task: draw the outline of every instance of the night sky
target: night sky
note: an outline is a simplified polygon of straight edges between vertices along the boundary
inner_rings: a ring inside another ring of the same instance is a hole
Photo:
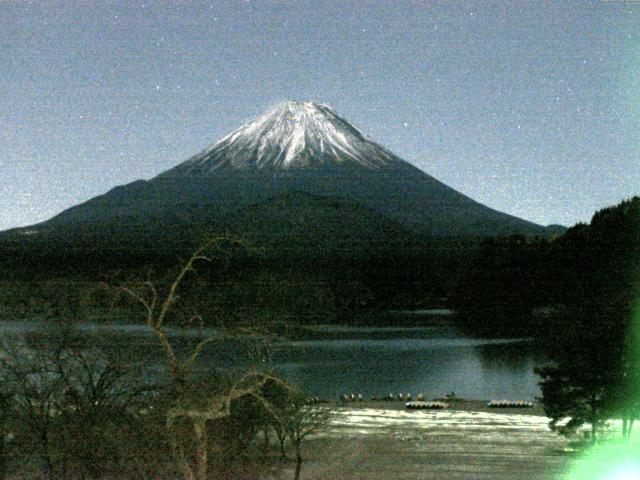
[[[185,159],[285,99],[324,102],[380,144],[452,187],[489,206],[541,224],[587,222],[595,210],[640,193],[640,1],[486,2],[298,1],[294,2],[248,1],[202,2],[101,1],[67,2],[9,0],[0,3],[0,229],[35,223],[121,184],[152,177]]]

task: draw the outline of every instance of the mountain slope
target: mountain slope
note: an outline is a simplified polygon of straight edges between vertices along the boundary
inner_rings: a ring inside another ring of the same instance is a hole
[[[120,187],[63,212],[54,218],[35,227],[36,231],[54,230],[66,225],[129,225],[218,222],[226,222],[234,212],[251,205],[294,192],[305,192],[311,195],[339,198],[380,214],[418,232],[436,236],[497,235],[515,234],[546,235],[548,231],[543,227],[489,208],[476,202],[433,178],[375,143],[326,106],[308,102],[287,102],[255,120],[241,127],[201,153],[148,181],[139,181]]]
[[[247,206],[230,215],[222,223],[226,225],[231,233],[240,235],[262,245],[271,252],[292,252],[296,258],[302,256],[325,257],[332,256],[348,257],[357,254],[379,254],[394,247],[400,249],[411,241],[417,241],[410,231],[396,221],[387,218],[377,212],[338,198],[312,195],[302,192],[292,192],[260,203]]]

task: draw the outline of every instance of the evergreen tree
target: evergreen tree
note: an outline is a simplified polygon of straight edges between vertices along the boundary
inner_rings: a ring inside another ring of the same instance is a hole
[[[574,264],[567,266],[564,278],[557,284],[561,286],[558,296],[566,307],[563,315],[550,324],[546,337],[547,350],[555,365],[536,370],[541,377],[542,399],[546,413],[551,419],[551,427],[558,429],[559,420],[566,417],[571,419],[563,429],[571,429],[586,423],[592,424],[592,437],[595,442],[598,428],[608,418],[622,418],[624,422],[624,435],[629,436],[633,422],[640,413],[640,317],[638,313],[640,286],[640,198],[636,197],[617,206],[597,212],[588,227],[581,226],[570,232],[556,244],[553,255],[559,258],[571,258]]]

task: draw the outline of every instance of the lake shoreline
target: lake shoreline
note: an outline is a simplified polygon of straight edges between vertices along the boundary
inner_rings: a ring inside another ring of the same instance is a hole
[[[545,480],[558,477],[568,470],[576,457],[569,447],[567,440],[548,429],[548,421],[539,405],[522,409],[489,409],[484,401],[460,399],[444,410],[406,410],[403,402],[396,401],[330,402],[333,415],[326,431],[312,437],[305,443],[304,452],[303,478],[330,480],[348,478],[352,480],[413,480],[427,478],[431,480],[499,479],[514,480]],[[277,480],[291,478],[294,464],[291,460],[278,474],[266,478]]]
[[[326,404],[332,408],[363,409],[377,409],[412,412],[417,411],[427,412],[431,411],[436,412],[457,412],[484,413],[539,416],[546,417],[543,407],[539,402],[533,402],[533,407],[523,408],[500,408],[490,407],[487,405],[490,400],[481,400],[458,398],[453,400],[445,397],[432,399],[428,401],[435,401],[447,403],[448,407],[443,409],[421,410],[414,410],[406,408],[406,401],[390,401],[386,400],[378,401],[368,400],[348,402],[340,400],[334,401],[330,401]],[[521,399],[512,398],[507,400],[519,400]]]

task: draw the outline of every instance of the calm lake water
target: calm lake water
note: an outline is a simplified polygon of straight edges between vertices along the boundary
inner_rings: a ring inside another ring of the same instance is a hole
[[[404,327],[370,327],[316,326],[307,328],[301,338],[275,341],[270,361],[277,371],[312,395],[334,400],[344,393],[361,393],[366,397],[401,392],[422,393],[431,398],[453,392],[464,397],[476,399],[504,398],[532,400],[539,395],[538,378],[533,372],[534,366],[544,364],[546,360],[530,339],[483,339],[466,337],[454,328],[449,312],[443,311],[394,314],[400,316],[419,316],[420,326]],[[132,361],[159,368],[162,364],[161,352],[151,332],[145,326],[86,323],[79,327],[102,348],[117,352]],[[247,359],[245,347],[240,343],[220,340],[211,345],[202,356],[201,369],[211,364],[230,368],[240,359]],[[0,326],[0,334],[4,338],[41,328],[37,323],[2,322]],[[171,330],[171,335],[177,343],[188,345],[196,340],[197,331]]]

